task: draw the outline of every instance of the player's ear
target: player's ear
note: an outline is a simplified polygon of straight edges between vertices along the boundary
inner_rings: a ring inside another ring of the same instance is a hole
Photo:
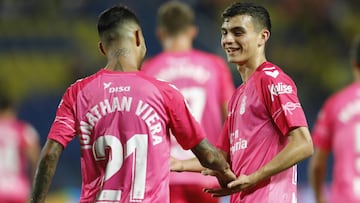
[[[193,39],[198,35],[198,28],[195,26],[190,26],[188,32],[188,33],[192,40]]]
[[[106,56],[106,52],[104,46],[102,42],[99,42],[98,45],[98,47],[102,55],[103,54],[105,56]]]
[[[141,35],[140,37],[141,33],[140,30],[136,30],[135,33],[136,46],[140,46],[141,44]]]
[[[265,45],[265,44],[269,38],[270,36],[270,31],[266,29],[264,29],[260,31],[259,36],[259,40],[258,45],[260,46]]]
[[[165,36],[165,33],[163,29],[159,27],[156,29],[156,35],[160,42],[164,40]]]

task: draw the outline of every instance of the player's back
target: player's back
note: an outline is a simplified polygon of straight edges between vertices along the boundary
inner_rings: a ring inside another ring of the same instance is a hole
[[[29,174],[27,174],[27,166],[25,153],[27,138],[30,142],[34,138],[37,142],[37,137],[31,137],[31,134],[27,134],[26,131],[30,130],[28,125],[26,123],[13,119],[0,119],[0,155],[1,159],[0,170],[0,202],[4,201],[19,202],[25,202],[27,199],[30,191]],[[27,135],[30,137],[25,137]]]
[[[334,165],[331,198],[331,202],[347,202],[351,203],[360,201],[360,124],[360,83],[354,83],[341,91],[329,98],[324,107],[313,132],[314,140],[314,144],[328,150],[332,150],[334,157]]]
[[[170,150],[169,137],[169,127],[175,130],[183,147],[190,148],[204,137],[196,136],[193,142],[187,142],[188,136],[194,136],[193,132],[197,134],[198,127],[188,126],[173,126],[182,122],[169,122],[173,119],[184,120],[192,119],[190,112],[186,115],[184,99],[176,90],[167,83],[155,80],[136,72],[116,72],[103,69],[97,73],[72,85],[64,95],[62,105],[71,105],[75,116],[76,130],[80,140],[83,181],[81,198],[80,202],[97,202],[168,202],[169,195],[168,182],[170,170],[169,165]],[[66,112],[58,112],[55,122],[64,123],[70,122]],[[71,138],[63,142],[55,136],[56,129],[52,129],[48,137],[59,141],[65,146]],[[175,108],[182,110],[177,113]],[[185,141],[181,141],[182,137]]]

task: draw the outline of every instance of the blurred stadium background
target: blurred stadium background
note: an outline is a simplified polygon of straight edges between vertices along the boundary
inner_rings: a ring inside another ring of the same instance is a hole
[[[53,120],[57,106],[65,89],[77,79],[95,72],[105,65],[105,60],[98,51],[96,23],[98,14],[107,7],[119,3],[127,5],[135,11],[141,20],[148,50],[147,57],[162,51],[155,34],[156,10],[164,0],[126,0],[122,1],[106,0],[67,0],[59,1],[37,0],[1,0],[0,5],[0,84],[5,86],[17,104],[20,118],[29,122],[35,126],[41,135],[41,144],[44,144],[50,126]],[[354,36],[360,33],[360,0],[258,0],[270,10],[273,26],[271,38],[267,46],[267,55],[269,60],[277,64],[293,77],[298,86],[298,92],[311,128],[323,101],[332,93],[352,81],[348,56],[349,46]],[[221,11],[233,1],[225,0],[186,0],[196,11],[199,34],[195,42],[195,47],[224,56],[220,43]],[[81,185],[78,141],[74,140],[63,153],[51,188],[49,202],[77,202]],[[313,203],[307,180],[307,160],[298,165],[299,202]],[[232,70],[235,86],[241,84],[240,76],[236,72],[234,66],[229,64]],[[330,176],[326,179],[330,182]]]

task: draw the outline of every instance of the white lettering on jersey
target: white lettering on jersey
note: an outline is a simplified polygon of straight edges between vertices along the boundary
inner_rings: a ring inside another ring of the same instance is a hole
[[[89,135],[91,135],[92,130],[95,125],[102,117],[107,115],[116,111],[124,111],[129,112],[131,107],[133,97],[128,97],[124,96],[120,98],[122,102],[120,102],[118,97],[113,97],[111,102],[107,99],[105,99],[92,107],[85,115],[86,119],[86,121],[80,121],[80,130],[81,134],[79,136],[80,143],[83,145],[82,148],[91,148],[91,146],[87,144],[91,143],[90,142],[90,138]]]
[[[131,88],[130,86],[118,86],[116,87],[110,87],[109,89],[109,93],[124,92],[128,92],[132,89]]]
[[[109,88],[112,83],[110,82],[108,83],[103,83],[104,87],[104,89],[105,89]]]
[[[342,122],[344,123],[348,121],[354,116],[358,114],[360,114],[360,99],[358,99],[350,102],[342,108],[339,115],[338,114],[338,119]]]
[[[274,96],[279,96],[281,94],[291,94],[292,92],[292,87],[291,85],[283,84],[282,82],[278,82],[280,83],[268,85],[269,90],[271,95],[271,100],[274,101]]]
[[[160,78],[166,81],[170,82],[180,78],[189,78],[194,80],[202,84],[209,80],[211,75],[209,71],[204,68],[203,66],[197,65],[192,64],[185,61],[179,61],[172,63],[166,68],[162,69],[157,75],[156,73],[156,78]]]
[[[234,131],[236,132],[230,133],[230,145],[231,145],[230,149],[231,153],[235,153],[237,151],[241,150],[246,149],[248,145],[248,141],[246,139],[240,138],[239,139],[238,130]]]
[[[163,132],[162,126],[160,120],[161,120],[159,116],[152,107],[148,104],[140,100],[137,106],[135,113],[137,116],[141,117],[141,119],[145,121],[146,125],[149,127],[150,133],[152,137],[153,141],[153,145],[156,145],[162,142],[162,136],[156,134]]]
[[[292,115],[294,110],[297,108],[301,108],[301,104],[299,103],[287,102],[286,104],[282,104],[283,112],[284,110],[285,115],[289,114]]]

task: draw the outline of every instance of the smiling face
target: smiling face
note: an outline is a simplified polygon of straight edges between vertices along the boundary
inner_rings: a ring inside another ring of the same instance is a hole
[[[248,63],[249,60],[256,59],[258,55],[262,53],[262,44],[264,43],[262,35],[262,30],[257,29],[253,22],[252,16],[248,15],[235,15],[237,16],[225,18],[221,28],[222,37],[221,40],[221,44],[226,53],[229,62],[239,64],[239,65]]]

